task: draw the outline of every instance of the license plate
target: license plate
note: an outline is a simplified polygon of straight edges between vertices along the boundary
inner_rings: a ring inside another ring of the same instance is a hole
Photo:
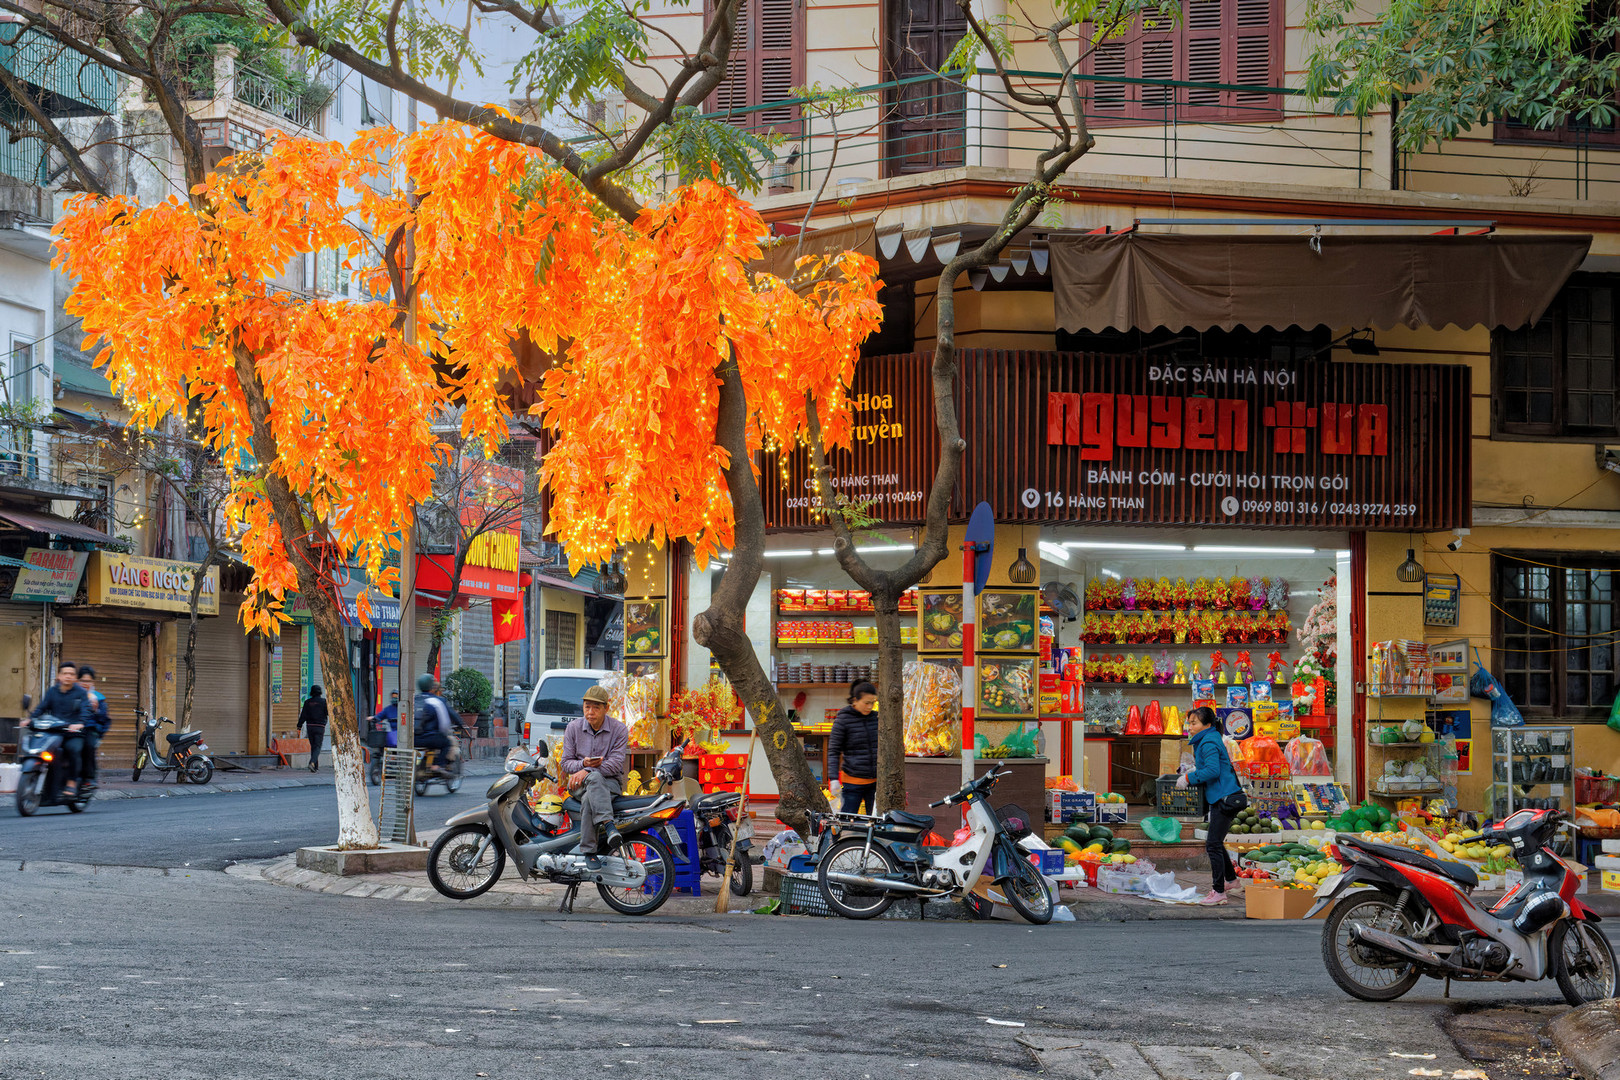
[[[1344,874],[1340,873],[1331,876],[1324,880],[1319,886],[1315,894],[1318,897],[1324,897],[1329,896],[1343,878]]]

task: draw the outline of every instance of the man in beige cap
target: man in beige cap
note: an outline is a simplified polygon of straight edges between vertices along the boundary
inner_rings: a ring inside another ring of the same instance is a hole
[[[623,792],[629,739],[626,725],[608,715],[609,695],[601,686],[592,686],[583,695],[583,717],[572,720],[565,730],[561,758],[567,784],[577,795],[581,804],[580,822],[581,828],[580,852],[587,856],[587,868],[593,871],[602,869],[597,850],[599,823],[612,822],[612,799]]]

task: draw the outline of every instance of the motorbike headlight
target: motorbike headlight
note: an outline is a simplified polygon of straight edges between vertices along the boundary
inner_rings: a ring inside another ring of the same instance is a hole
[[[41,751],[41,757],[43,761],[48,762],[54,761],[54,754],[50,751]]]

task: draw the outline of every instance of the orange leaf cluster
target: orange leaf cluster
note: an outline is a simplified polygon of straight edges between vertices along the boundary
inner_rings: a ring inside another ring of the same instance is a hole
[[[847,445],[850,418],[845,397],[860,343],[879,323],[874,263],[850,252],[833,261],[825,280],[803,296],[774,278],[749,274],[766,227],[736,194],[710,181],[690,185],[627,226],[533,150],[463,125],[444,122],[405,138],[385,128],[366,132],[349,145],[278,136],[252,168],[210,176],[188,203],[175,198],[144,209],[122,199],[75,198],[58,226],[58,265],[77,280],[68,304],[138,423],[154,426],[197,405],[208,440],[238,473],[231,509],[247,525],[242,552],[257,575],[243,621],[268,629],[298,579],[264,495],[264,469],[285,479],[315,529],[356,558],[379,583],[417,502],[428,497],[441,444],[430,425],[459,408],[463,433],[493,445],[504,439],[513,337],[522,331],[561,359],[545,378],[541,409],[557,439],[541,470],[555,497],[552,524],[577,563],[603,559],[623,540],[686,538],[703,554],[730,543],[732,515],[716,444],[717,365],[734,353],[751,405],[749,449],[805,437],[804,394],[817,396],[830,446]],[[374,298],[306,298],[275,287],[295,259],[334,249]],[[407,341],[403,305],[377,253],[408,233],[414,242],[404,278],[418,305],[415,341]],[[270,403],[270,441],[256,441],[237,369],[243,358]]]

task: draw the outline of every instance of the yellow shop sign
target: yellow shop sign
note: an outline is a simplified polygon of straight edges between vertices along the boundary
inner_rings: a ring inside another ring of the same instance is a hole
[[[149,558],[102,551],[92,554],[87,591],[88,604],[187,612],[198,564]],[[219,614],[219,572],[217,567],[210,567],[203,581],[198,608],[199,614],[214,615]]]

